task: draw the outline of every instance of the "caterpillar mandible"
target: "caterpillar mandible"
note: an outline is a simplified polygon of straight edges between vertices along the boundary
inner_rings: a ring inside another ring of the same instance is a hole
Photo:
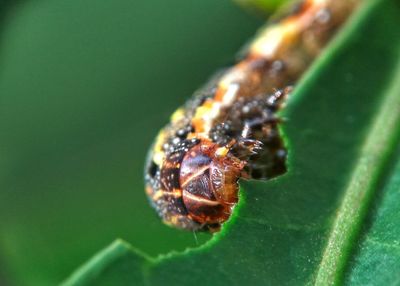
[[[195,230],[217,231],[229,217],[238,199],[238,181],[241,177],[245,178],[266,179],[278,176],[286,171],[285,162],[287,152],[279,133],[277,111],[282,108],[291,88],[332,37],[358,4],[358,0],[304,0],[294,5],[286,14],[279,19],[268,23],[248,46],[238,62],[233,66],[217,74],[202,88],[195,92],[192,98],[172,115],[170,123],[160,131],[149,153],[145,169],[146,192],[150,202],[165,223],[182,229]]]

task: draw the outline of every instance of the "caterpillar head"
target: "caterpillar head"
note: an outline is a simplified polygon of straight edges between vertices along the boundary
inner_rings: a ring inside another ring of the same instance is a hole
[[[220,146],[208,140],[186,139],[170,148],[165,154],[161,164],[157,165],[151,160],[146,173],[147,193],[152,204],[165,223],[180,228],[192,230],[217,230],[221,224],[228,219],[238,198],[238,181],[246,164],[231,154],[229,146]]]
[[[202,224],[219,224],[227,220],[232,210],[233,205],[238,201],[238,181],[245,163],[233,156],[229,152],[229,147],[221,147],[208,141],[202,141],[190,149],[184,156],[181,164],[179,180],[182,191],[182,196],[184,204],[191,218],[196,221]]]

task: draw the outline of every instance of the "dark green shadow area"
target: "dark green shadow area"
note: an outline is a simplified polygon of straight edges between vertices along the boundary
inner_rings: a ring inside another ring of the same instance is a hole
[[[229,1],[164,1],[160,0],[144,1],[117,0],[70,1],[28,0],[10,6],[10,12],[2,13],[7,6],[1,6],[0,22],[3,26],[0,32],[0,260],[9,281],[15,281],[15,285],[54,285],[96,252],[117,238],[122,238],[150,255],[183,249],[196,244],[193,234],[174,230],[162,225],[148,205],[143,190],[143,163],[148,146],[174,109],[182,103],[219,67],[230,62],[241,45],[253,34],[261,22],[244,13]],[[198,235],[199,244],[206,241],[209,235]]]

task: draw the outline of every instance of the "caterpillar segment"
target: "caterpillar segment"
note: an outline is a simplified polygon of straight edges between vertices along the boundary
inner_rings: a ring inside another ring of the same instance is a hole
[[[189,230],[217,231],[229,217],[238,199],[238,178],[270,179],[286,172],[285,163],[287,152],[279,133],[278,125],[281,121],[276,114],[283,106],[294,84],[356,7],[358,0],[306,0],[298,3],[287,13],[274,20],[261,30],[253,41],[247,45],[238,62],[233,66],[218,73],[203,88],[199,89],[187,103],[172,115],[170,123],[160,131],[149,153],[145,169],[146,192],[150,202],[165,223],[172,226]]]

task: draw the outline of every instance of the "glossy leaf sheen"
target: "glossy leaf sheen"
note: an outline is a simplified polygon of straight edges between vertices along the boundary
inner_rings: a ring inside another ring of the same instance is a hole
[[[282,126],[289,152],[288,173],[268,182],[242,181],[240,201],[231,219],[213,239],[201,247],[152,259],[139,254],[124,243],[118,242],[101,252],[66,281],[65,285],[177,285],[275,285],[336,284],[345,281],[352,285],[363,285],[367,282],[378,285],[384,282],[399,283],[400,252],[398,238],[400,234],[398,203],[400,178],[399,155],[396,149],[400,127],[400,30],[400,5],[394,1],[367,1],[313,66],[296,88],[282,114],[285,120]]]

